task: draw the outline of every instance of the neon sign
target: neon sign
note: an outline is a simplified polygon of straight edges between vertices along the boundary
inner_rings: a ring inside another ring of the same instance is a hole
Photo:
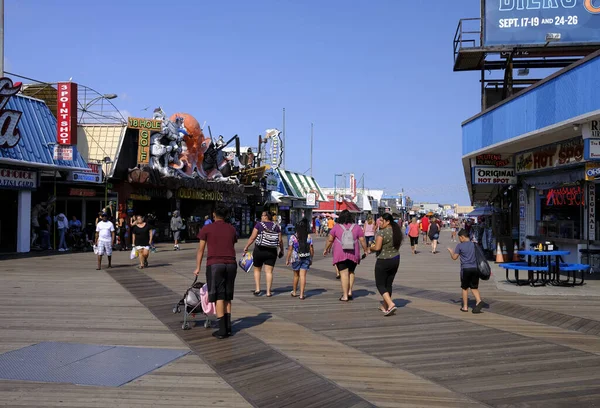
[[[551,189],[547,191],[546,198],[546,206],[584,206],[585,200],[584,189],[580,186],[576,186],[574,187],[565,187],[558,189]]]

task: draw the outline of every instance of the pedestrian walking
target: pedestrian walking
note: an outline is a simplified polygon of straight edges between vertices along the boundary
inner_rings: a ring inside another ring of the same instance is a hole
[[[181,232],[184,226],[183,221],[180,215],[179,211],[175,210],[173,213],[170,223],[170,228],[173,234],[174,242],[174,250],[176,251],[180,250],[179,243]]]
[[[96,225],[95,243],[97,258],[97,266],[96,270],[100,270],[101,268],[102,259],[103,255],[107,255],[108,261],[108,268],[113,268],[111,263],[112,257],[113,244],[115,237],[115,228],[112,222],[108,220],[108,213],[101,213],[101,220]]]
[[[248,252],[249,247],[255,242],[253,253],[254,271],[255,289],[253,293],[256,296],[261,296],[260,281],[262,269],[264,265],[266,280],[266,297],[272,297],[273,271],[277,258],[283,258],[283,244],[281,231],[280,227],[273,222],[274,215],[267,211],[261,213],[261,220],[256,224],[245,248],[244,253]],[[279,255],[276,249],[279,247]]]
[[[410,241],[411,249],[413,254],[417,254],[417,248],[419,240],[419,225],[416,217],[413,217],[410,224],[408,226],[408,234]]]
[[[200,232],[200,241],[197,253],[195,275],[200,274],[204,252],[207,251],[206,268],[206,281],[208,289],[209,302],[216,302],[216,313],[219,323],[219,329],[212,334],[219,339],[223,339],[232,335],[232,327],[231,318],[235,279],[237,274],[235,246],[237,242],[237,234],[234,226],[225,222],[228,214],[226,207],[218,206],[213,213],[214,222],[202,228]]]
[[[392,298],[392,286],[399,267],[400,257],[399,250],[402,243],[403,235],[400,227],[393,219],[391,214],[386,213],[381,216],[382,221],[381,226],[377,234],[375,241],[369,250],[376,252],[377,256],[375,267],[375,282],[378,290],[383,299],[380,309],[386,317],[394,314],[397,308]]]
[[[295,227],[297,232],[289,237],[289,241],[286,265],[291,265],[294,273],[291,297],[297,297],[298,284],[300,284],[300,300],[305,300],[306,276],[312,262],[314,255],[313,241],[309,233],[308,219],[302,219]]]
[[[57,215],[55,217],[56,226],[58,230],[59,234],[59,240],[58,251],[61,252],[68,250],[66,242],[66,233],[69,226],[69,222],[65,214],[61,212]]]
[[[427,216],[423,216],[421,220],[421,230],[423,238],[423,242],[425,245],[429,245],[427,238],[428,238],[428,233],[430,222],[429,218]]]
[[[367,248],[371,246],[375,239],[375,235],[378,229],[377,225],[373,219],[372,215],[369,215],[366,220],[364,227],[365,241],[366,239]]]
[[[125,251],[128,250],[128,243],[127,243],[129,235],[130,230],[129,225],[127,218],[127,213],[121,212],[118,219],[118,232],[120,248],[121,251]]]
[[[151,212],[147,215],[145,219],[146,223],[150,226],[151,234],[152,237],[155,238],[157,237],[156,230],[156,225],[157,219],[155,214]],[[153,238],[150,242],[150,251],[156,254],[157,250],[154,243],[154,239]]]
[[[339,272],[342,289],[342,295],[338,300],[346,302],[353,299],[353,286],[355,279],[354,272],[361,259],[360,252],[361,245],[365,256],[369,251],[365,241],[363,229],[356,225],[353,216],[348,210],[344,210],[340,214],[338,221],[334,227],[330,230],[329,235],[323,255],[325,256],[333,251],[333,263]]]
[[[440,229],[439,224],[437,221],[436,217],[432,217],[427,233],[428,236],[431,242],[432,249],[431,253],[433,254],[437,254],[437,246],[439,237]]]
[[[138,252],[138,257],[140,264],[137,269],[143,269],[148,267],[148,259],[153,240],[154,234],[150,225],[145,220],[143,216],[139,215],[138,214],[136,222],[132,229],[132,245]]]
[[[462,300],[462,305],[460,309],[463,312],[468,312],[468,292],[470,289],[476,300],[476,304],[472,311],[475,314],[481,313],[481,309],[486,305],[481,299],[480,293],[478,289],[479,281],[479,269],[478,271],[475,250],[475,243],[470,241],[469,234],[465,229],[461,229],[458,233],[458,238],[460,242],[454,251],[448,247],[452,259],[456,260],[460,258],[461,268],[460,276],[461,278]]]

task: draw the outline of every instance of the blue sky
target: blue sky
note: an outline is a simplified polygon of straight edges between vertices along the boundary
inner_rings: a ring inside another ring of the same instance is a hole
[[[310,123],[315,125],[314,176],[322,186],[332,186],[334,173],[354,172],[358,180],[365,173],[366,187],[383,188],[390,194],[404,189],[417,201],[468,202],[461,162],[461,122],[479,111],[479,73],[453,73],[452,40],[460,18],[479,16],[479,0],[362,0],[255,0],[207,1],[183,0],[170,4],[162,0],[127,1],[33,0],[5,0],[5,70],[51,83],[70,79],[105,93],[117,93],[116,106],[136,116],[144,116],[143,108],[161,106],[168,114],[185,111],[211,126],[214,135],[241,135],[242,145],[256,145],[257,136],[269,128],[282,126],[282,108],[286,107],[287,169],[301,173],[309,169]]]

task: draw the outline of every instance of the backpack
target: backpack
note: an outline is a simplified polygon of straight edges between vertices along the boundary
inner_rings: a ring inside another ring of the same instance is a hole
[[[260,222],[264,230],[259,234],[256,241],[256,245],[268,248],[277,248],[279,245],[279,233],[273,230],[269,229],[264,222]]]
[[[343,232],[340,241],[343,250],[354,251],[355,249],[355,240],[353,235],[353,231],[354,225],[349,229],[347,229],[344,225],[340,224],[340,225],[343,230]]]
[[[479,276],[481,280],[489,280],[491,275],[491,268],[485,257],[481,249],[478,244],[473,243],[477,266],[479,272]]]

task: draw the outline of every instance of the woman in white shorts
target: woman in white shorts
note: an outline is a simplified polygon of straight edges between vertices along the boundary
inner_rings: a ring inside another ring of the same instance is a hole
[[[147,224],[142,216],[138,214],[137,219],[137,224],[132,229],[132,246],[138,250],[139,254],[138,259],[139,257],[140,264],[137,268],[142,269],[148,266],[148,259],[153,238],[153,231],[148,223]]]

